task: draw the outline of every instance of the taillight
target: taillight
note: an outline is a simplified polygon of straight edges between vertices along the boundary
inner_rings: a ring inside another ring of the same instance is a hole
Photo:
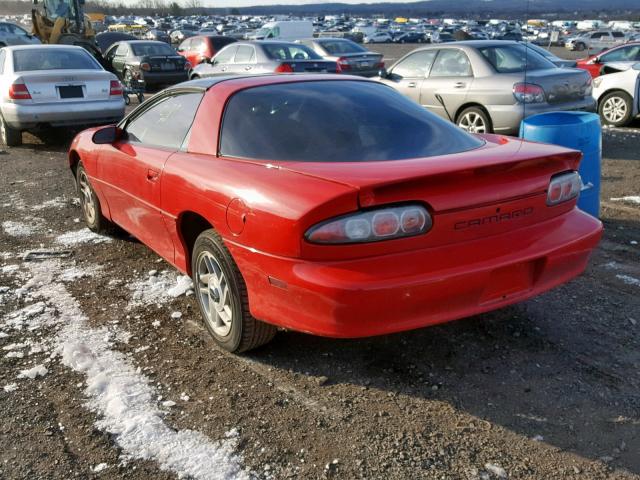
[[[275,70],[276,73],[293,73],[294,71],[291,65],[283,63],[284,64],[280,64]]]
[[[337,73],[340,73],[347,70],[351,70],[351,65],[348,60],[344,57],[340,57],[337,61]]]
[[[379,69],[383,69],[385,66],[384,60],[380,62],[375,65],[375,68]]]
[[[145,62],[140,64],[140,68],[145,71],[149,71],[151,70],[151,66],[150,64]]]
[[[321,244],[335,244],[366,243],[413,236],[425,233],[430,230],[432,223],[431,217],[426,209],[420,205],[405,205],[371,210],[347,215],[319,224],[311,228],[306,232],[305,237],[309,242]]]
[[[123,95],[123,87],[121,83],[117,80],[111,80],[110,83],[110,96],[119,96]]]
[[[9,86],[9,98],[15,100],[24,100],[32,98],[28,90],[26,85],[23,83],[14,83]]]
[[[544,89],[538,85],[527,83],[518,83],[513,86],[513,94],[518,102],[527,104],[530,103],[544,103],[546,99]]]
[[[553,176],[551,179],[547,193],[547,198],[546,202],[548,206],[552,206],[571,200],[579,195],[582,184],[581,178],[578,172],[573,171]]]

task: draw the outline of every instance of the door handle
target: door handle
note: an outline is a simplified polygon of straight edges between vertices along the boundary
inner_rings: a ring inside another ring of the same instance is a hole
[[[227,69],[227,67],[221,67],[221,71],[226,71]]]
[[[454,88],[462,88],[466,87],[466,83],[464,82],[457,82],[454,84]]]
[[[408,88],[415,88],[416,86],[416,82],[409,82],[407,85]]]
[[[150,169],[148,169],[147,174],[147,180],[151,182],[156,182],[158,179],[160,174],[158,171]]]
[[[248,71],[252,69],[252,66],[247,66],[243,69],[246,71]]]

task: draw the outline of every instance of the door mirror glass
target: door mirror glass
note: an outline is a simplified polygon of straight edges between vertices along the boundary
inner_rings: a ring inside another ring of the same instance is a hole
[[[640,71],[640,62],[635,64],[631,67],[635,70],[638,71]]]
[[[382,78],[388,78],[389,76],[389,72],[385,69],[387,68],[383,68],[378,71],[378,76]]]
[[[117,127],[113,125],[98,129],[94,134],[92,138],[92,142],[99,145],[104,144],[112,144],[119,140],[122,136],[123,131]]]

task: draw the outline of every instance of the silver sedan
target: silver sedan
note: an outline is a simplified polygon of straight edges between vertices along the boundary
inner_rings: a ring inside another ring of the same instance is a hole
[[[125,107],[122,86],[115,75],[107,71],[84,49],[77,46],[55,45],[27,45],[0,48],[0,131],[1,143],[10,146],[20,145],[22,138],[21,131],[55,127],[87,126],[114,123],[123,118]]]
[[[595,111],[595,102],[592,96],[591,76],[585,71],[569,68],[558,68],[548,60],[524,45],[509,41],[478,41],[457,42],[421,48],[411,52],[393,65],[379,80],[411,98],[431,111],[473,133],[488,133],[517,134],[522,119],[531,115],[551,111],[568,110]]]

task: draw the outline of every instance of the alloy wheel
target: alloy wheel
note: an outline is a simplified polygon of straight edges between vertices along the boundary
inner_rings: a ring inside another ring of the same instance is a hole
[[[611,123],[617,123],[621,121],[626,117],[627,113],[627,105],[624,99],[620,97],[613,96],[607,99],[604,104],[602,108],[602,113],[606,120]]]
[[[458,126],[470,133],[486,133],[487,129],[485,122],[481,115],[477,113],[473,112],[468,112],[461,117],[458,123]]]
[[[205,319],[215,334],[221,337],[226,337],[230,333],[233,321],[232,298],[232,293],[227,279],[217,259],[212,254],[207,251],[203,251],[197,259],[196,284],[196,290],[205,314]]]
[[[86,174],[83,169],[80,173],[78,181],[81,203],[87,224],[93,225],[96,219],[96,206],[93,198],[93,194]]]

